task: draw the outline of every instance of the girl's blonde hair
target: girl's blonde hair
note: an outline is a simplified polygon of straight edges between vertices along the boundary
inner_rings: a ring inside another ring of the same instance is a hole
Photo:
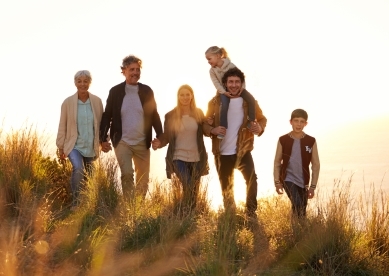
[[[202,122],[201,114],[198,112],[192,87],[186,84],[185,84],[181,86],[180,86],[177,92],[177,104],[176,109],[175,107],[176,113],[175,120],[173,124],[173,131],[178,132],[181,126],[182,110],[181,105],[179,99],[179,95],[181,91],[181,90],[186,89],[191,92],[192,98],[192,99],[190,103],[190,116],[194,118],[198,124]]]
[[[219,48],[218,46],[211,46],[213,47],[209,47],[206,51],[205,54],[216,54],[221,56],[221,58],[228,58],[228,54],[224,47]]]

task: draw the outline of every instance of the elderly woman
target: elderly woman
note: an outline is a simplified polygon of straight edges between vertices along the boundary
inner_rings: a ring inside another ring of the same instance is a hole
[[[82,182],[86,176],[85,172],[90,175],[92,168],[92,162],[99,156],[99,128],[103,111],[103,107],[101,99],[88,91],[92,78],[90,72],[86,70],[82,70],[75,73],[74,80],[77,92],[63,101],[61,108],[61,113],[56,142],[59,152],[59,156],[62,160],[68,157],[72,165],[71,186],[73,200],[72,201],[72,210],[79,204],[79,195]]]
[[[206,150],[204,145],[203,134],[209,134],[212,127],[207,124],[203,124],[204,118],[204,114],[201,109],[196,107],[193,89],[188,85],[183,85],[178,89],[177,98],[177,106],[165,115],[164,132],[159,139],[154,139],[153,144],[153,149],[161,148],[169,144],[166,157],[166,168],[167,176],[170,180],[173,172],[182,184],[184,201],[188,206],[188,210],[193,210],[196,205],[196,199],[198,194],[200,181],[201,176],[208,174],[209,168]]]

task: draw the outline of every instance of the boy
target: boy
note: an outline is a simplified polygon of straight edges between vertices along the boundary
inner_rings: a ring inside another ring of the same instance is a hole
[[[307,124],[308,115],[306,111],[301,109],[297,109],[292,112],[290,122],[292,128],[291,132],[280,137],[277,146],[274,164],[274,177],[276,192],[281,195],[285,190],[292,204],[292,211],[295,216],[301,218],[306,216],[307,200],[314,197],[316,185],[318,180],[320,165],[317,146],[315,138],[308,135],[302,131]],[[312,163],[312,176],[311,183],[309,186],[310,176],[309,164]]]

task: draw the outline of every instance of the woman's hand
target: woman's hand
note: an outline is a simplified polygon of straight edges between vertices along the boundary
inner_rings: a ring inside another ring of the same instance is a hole
[[[111,143],[107,142],[101,142],[101,145],[102,151],[106,153],[110,151],[111,149],[112,151]]]
[[[65,154],[64,153],[63,149],[58,149],[58,153],[59,157],[61,160],[65,160],[66,158]]]

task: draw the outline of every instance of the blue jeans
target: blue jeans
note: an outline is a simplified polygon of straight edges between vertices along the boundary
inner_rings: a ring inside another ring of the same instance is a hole
[[[298,186],[292,182],[286,181],[285,181],[284,185],[284,189],[286,192],[292,204],[292,213],[299,218],[305,217],[306,216],[306,212],[308,197],[307,190]]]
[[[188,206],[190,210],[195,208],[197,196],[199,191],[199,187],[201,175],[199,167],[199,162],[187,162],[180,160],[173,160],[173,168],[176,175],[182,185],[183,191],[183,200]]]
[[[220,125],[226,128],[228,128],[228,121],[227,117],[230,100],[230,98],[222,94],[220,94],[221,105],[220,116]],[[249,93],[245,88],[241,93],[240,97],[241,97],[247,102],[248,106],[248,118],[246,118],[250,121],[255,121],[255,100],[251,93]]]
[[[68,157],[72,165],[71,185],[72,195],[73,200],[72,201],[72,205],[75,206],[79,204],[79,196],[81,188],[82,182],[86,180],[86,177],[91,175],[93,168],[92,163],[95,158],[93,157],[84,157],[78,150],[74,149],[69,153]]]

